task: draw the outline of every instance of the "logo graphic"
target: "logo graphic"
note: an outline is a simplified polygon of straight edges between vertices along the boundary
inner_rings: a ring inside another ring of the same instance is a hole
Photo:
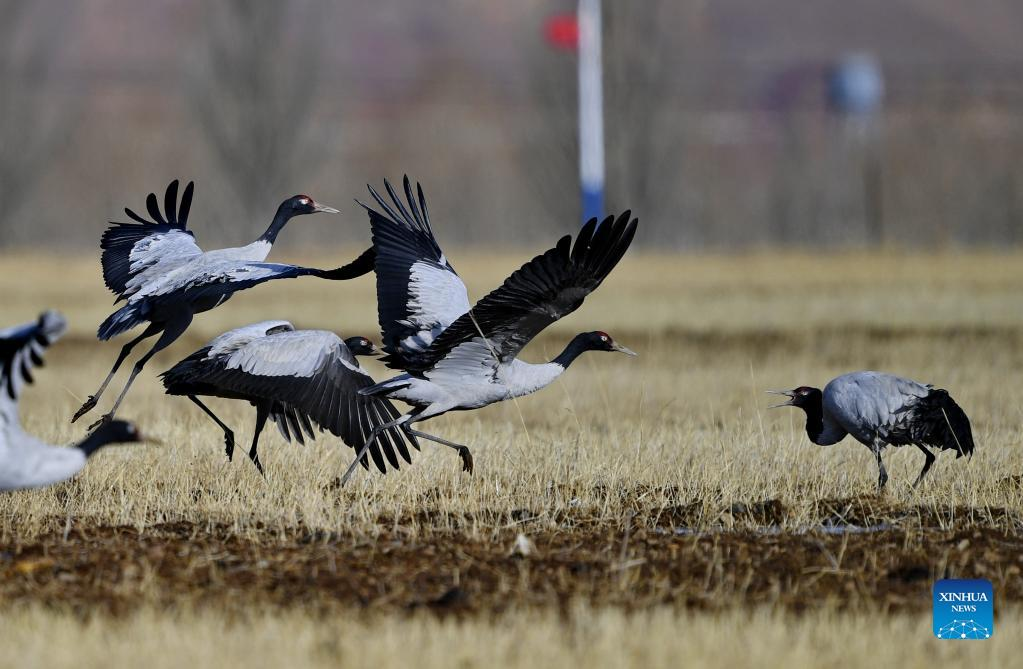
[[[994,634],[993,607],[993,588],[990,581],[983,579],[946,579],[935,582],[933,589],[933,631],[936,637],[942,639],[988,639]]]

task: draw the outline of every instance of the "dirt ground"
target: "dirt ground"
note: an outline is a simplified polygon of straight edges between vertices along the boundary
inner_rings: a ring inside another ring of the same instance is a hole
[[[405,530],[402,520],[382,519],[380,533],[373,537],[327,533],[289,533],[258,539],[241,536],[224,527],[176,521],[144,529],[71,523],[26,543],[0,546],[0,598],[7,606],[28,602],[85,614],[99,612],[120,615],[145,606],[169,607],[211,605],[228,610],[270,606],[325,613],[351,607],[387,612],[425,610],[448,614],[497,614],[524,606],[563,610],[577,602],[632,610],[662,605],[698,610],[769,606],[795,612],[818,608],[918,612],[929,608],[933,580],[963,574],[992,579],[1001,604],[1023,603],[1023,538],[1017,533],[979,525],[951,530],[897,526],[857,516],[858,500],[836,500],[833,506],[850,522],[796,532],[780,531],[774,523],[786,511],[777,503],[731,508],[726,514],[768,523],[759,527],[694,532],[675,522],[686,517],[684,506],[653,517],[636,516],[623,528],[566,516],[556,524],[521,513],[508,515],[506,527],[483,539],[456,530],[422,535]]]

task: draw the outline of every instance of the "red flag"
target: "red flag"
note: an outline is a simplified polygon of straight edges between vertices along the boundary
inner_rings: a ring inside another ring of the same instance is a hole
[[[544,31],[547,41],[555,48],[574,51],[578,48],[579,34],[578,22],[575,13],[567,13],[548,17],[545,22]]]

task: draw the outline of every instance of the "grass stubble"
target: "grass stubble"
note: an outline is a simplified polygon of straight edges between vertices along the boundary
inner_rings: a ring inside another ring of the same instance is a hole
[[[463,475],[451,450],[426,444],[413,465],[384,477],[360,472],[343,491],[335,485],[352,452],[322,438],[301,448],[265,431],[261,449],[268,476],[263,481],[243,456],[226,462],[218,429],[184,399],[163,397],[155,374],[226,328],[272,317],[369,337],[376,333],[372,282],[283,282],[241,295],[216,311],[199,317],[184,339],[155,359],[121,410],[167,445],[105,450],[76,480],[62,486],[0,497],[0,637],[9,642],[0,664],[95,665],[114,660],[228,665],[331,664],[508,665],[561,663],[734,666],[752,658],[770,666],[920,665],[965,657],[978,666],[1004,666],[1020,634],[1023,481],[1020,392],[1015,382],[1023,366],[1023,258],[1011,255],[836,255],[822,259],[795,254],[694,258],[634,254],[578,312],[527,348],[527,360],[549,358],[577,330],[606,329],[641,357],[588,354],[550,389],[521,401],[430,421],[430,431],[470,445],[478,462],[475,476]],[[765,411],[767,388],[823,383],[838,373],[863,368],[882,369],[947,386],[972,417],[979,451],[970,463],[943,453],[920,491],[908,487],[922,463],[915,449],[888,450],[889,492],[878,497],[871,455],[861,445],[810,446],[795,410]],[[0,258],[5,324],[30,319],[44,306],[66,311],[72,330],[51,352],[21,410],[28,430],[57,443],[82,436],[66,419],[104,375],[120,343],[95,343],[91,331],[110,309],[93,260],[24,255]],[[942,575],[990,577],[999,596],[995,639],[979,644],[942,644],[929,635],[929,584]],[[459,268],[475,296],[499,282],[520,256],[466,253]],[[235,403],[214,402],[244,446],[251,432],[252,409]],[[875,532],[822,533],[821,526],[884,528]],[[369,371],[380,379],[388,372],[370,361]],[[335,257],[302,258],[328,266]]]

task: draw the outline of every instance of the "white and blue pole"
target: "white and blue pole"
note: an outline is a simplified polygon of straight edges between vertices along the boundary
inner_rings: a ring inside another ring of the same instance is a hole
[[[604,203],[605,169],[603,115],[601,20],[601,0],[579,0],[577,14],[579,41],[578,67],[579,159],[583,222],[595,217],[599,219],[603,217]]]

